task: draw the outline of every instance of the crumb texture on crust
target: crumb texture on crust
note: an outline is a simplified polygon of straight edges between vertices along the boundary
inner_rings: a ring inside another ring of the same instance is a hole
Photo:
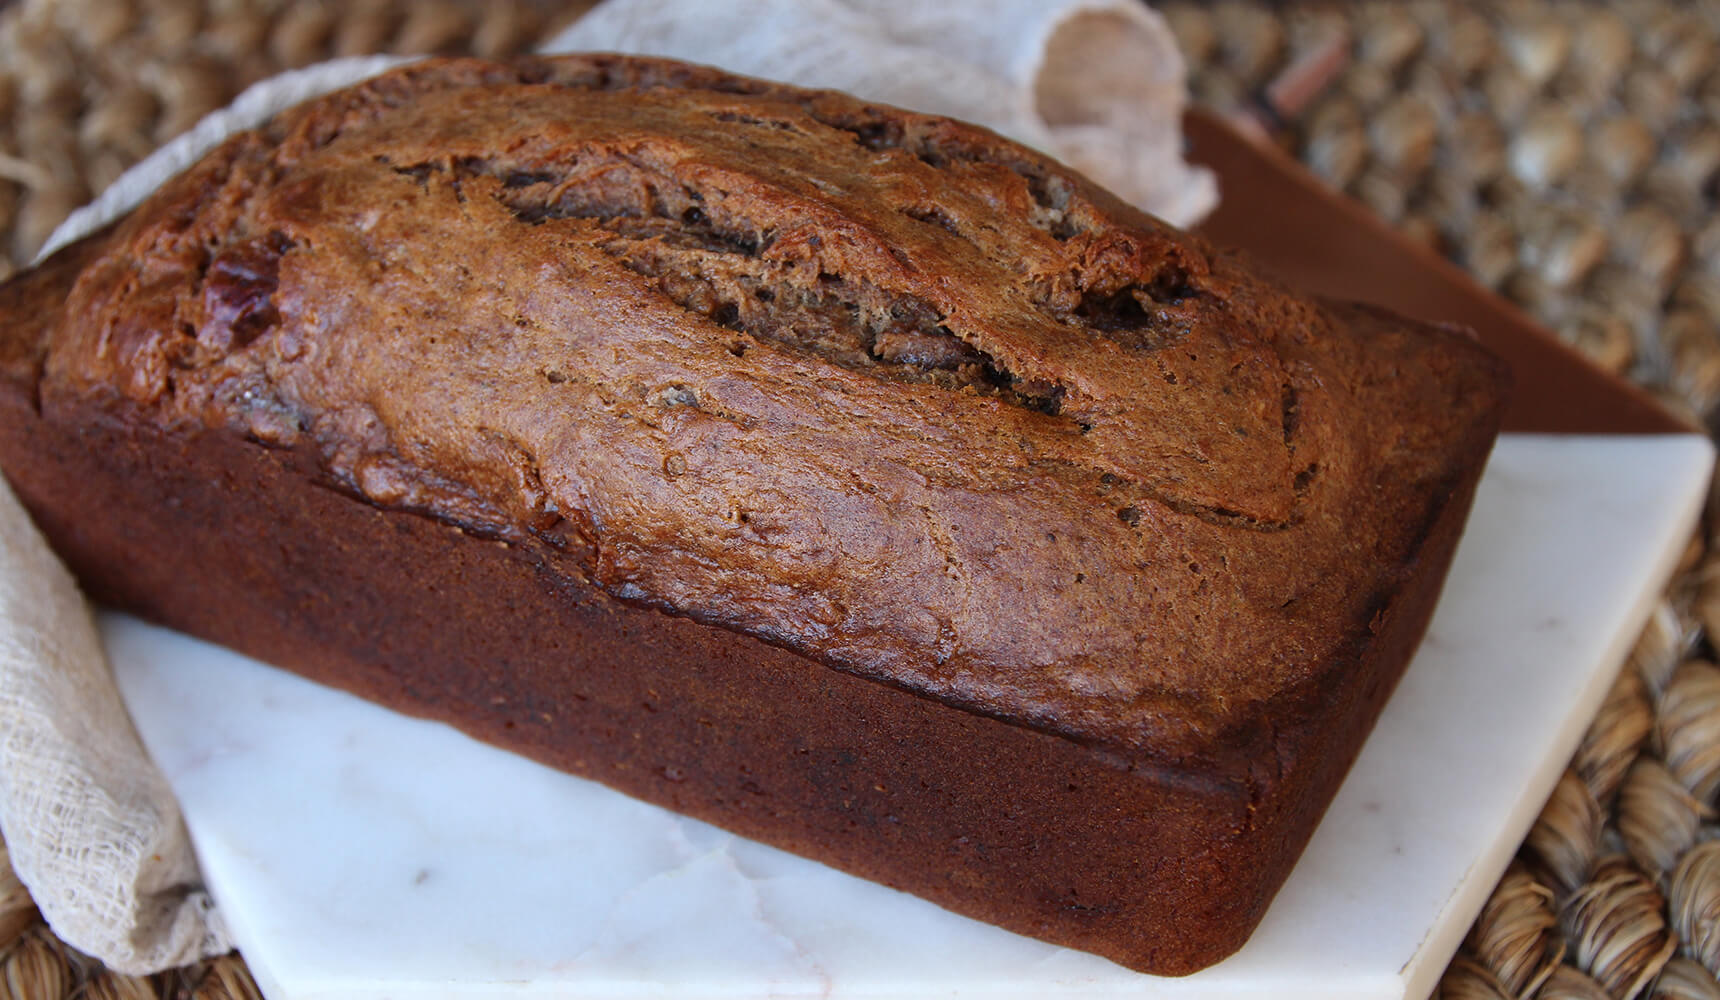
[[[973,126],[664,61],[576,55],[502,63],[457,59],[416,64],[312,102],[225,143],[105,236],[109,250],[81,273],[41,369],[41,406],[100,398],[163,425],[232,428],[266,447],[314,449],[330,482],[385,508],[416,510],[510,542],[545,546],[563,567],[614,595],[754,635],[831,664],[973,710],[1120,749],[1177,756],[1249,723],[1274,696],[1315,683],[1391,602],[1446,494],[1493,434],[1503,376],[1467,339],[1363,309],[1313,303],[1249,275],[1230,258],[1123,205],[1065,168]]]

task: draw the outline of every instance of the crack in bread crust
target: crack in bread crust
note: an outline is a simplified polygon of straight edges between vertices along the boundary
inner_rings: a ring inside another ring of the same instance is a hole
[[[1067,422],[1062,429],[1087,434],[1116,420],[1064,408],[1070,385],[1050,374],[1016,374],[999,357],[981,348],[990,317],[964,322],[905,286],[891,270],[847,269],[820,254],[822,237],[791,233],[751,217],[728,192],[676,174],[641,153],[588,147],[526,157],[462,157],[400,165],[378,156],[392,171],[425,187],[431,176],[445,176],[461,200],[474,195],[498,200],[519,221],[535,226],[560,224],[601,238],[594,244],[687,311],[723,327],[808,353],[868,375],[983,395]],[[1154,273],[1126,282],[1111,272],[1110,250],[1092,254],[1102,264],[1073,270],[1078,287],[1057,301],[1054,281],[1022,281],[1024,316],[1042,312],[1052,338],[1099,337],[1133,351],[1154,352],[1175,347],[1188,331],[1170,327],[1147,308],[1179,304],[1197,295],[1186,268],[1167,258]],[[1264,516],[1233,497],[1228,505],[1190,496],[1177,479],[1134,467],[1122,474],[1148,497],[1184,513],[1255,530],[1281,530],[1294,518],[1293,506],[1276,517]],[[1024,188],[1042,211],[1026,217],[1061,241],[1089,240],[1092,229],[1071,221],[1069,182],[1011,161],[1004,185]],[[945,210],[900,208],[900,214],[952,234],[987,264],[986,245],[969,237]],[[949,158],[922,143],[915,158],[943,169],[951,163],[987,163],[971,151]],[[771,199],[811,213],[818,207],[784,186],[771,186]],[[1069,452],[1066,459],[1097,472],[1117,473],[1116,466],[1081,464],[1082,452]],[[801,136],[812,130],[774,119],[764,125]],[[1268,461],[1278,457],[1269,438],[1261,434]],[[1166,371],[1165,384],[1178,386],[1176,373]],[[1291,447],[1289,423],[1285,423],[1284,447]],[[1196,456],[1198,466],[1210,465],[1214,458]],[[1235,363],[1227,378],[1249,362]]]

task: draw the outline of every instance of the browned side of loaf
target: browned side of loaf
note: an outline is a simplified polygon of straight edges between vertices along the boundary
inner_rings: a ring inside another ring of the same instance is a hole
[[[924,897],[960,913],[1159,974],[1187,974],[1226,956],[1245,941],[1296,859],[1425,628],[1473,491],[1474,476],[1456,486],[1421,550],[1422,572],[1379,621],[1375,641],[1347,671],[1355,684],[1307,696],[1263,767],[1277,772],[1256,801],[1196,776],[1136,771],[1110,755],[833,670],[743,635],[625,604],[553,572],[531,546],[473,539],[457,528],[408,513],[379,511],[317,481],[307,460],[220,432],[180,437],[94,411],[45,422],[13,383],[0,393],[0,463],[52,542],[97,598],[405,712],[448,722],[481,739],[740,833]]]

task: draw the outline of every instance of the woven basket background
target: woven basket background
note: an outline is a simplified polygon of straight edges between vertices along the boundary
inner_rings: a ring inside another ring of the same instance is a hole
[[[1195,98],[1223,109],[1248,104],[1283,70],[1314,51],[1346,50],[1351,60],[1336,81],[1288,124],[1281,141],[1319,174],[1518,303],[1603,367],[1643,384],[1674,408],[1714,428],[1720,383],[1720,1],[1635,0],[1614,4],[1541,0],[1265,4],[1233,0],[1213,5],[1173,2],[1163,7],[1189,58]],[[1720,999],[1720,672],[1709,634],[1720,636],[1720,557],[1710,559],[1706,517],[1670,589],[1562,780],[1439,986],[1445,1000]],[[329,57],[380,51],[509,54],[591,6],[550,0],[356,0],[290,3],[252,0],[0,0],[0,279],[28,260],[57,222],[130,164],[259,77]],[[148,978],[115,976],[64,945],[43,925],[0,852],[0,998],[258,998],[256,988],[238,955]]]

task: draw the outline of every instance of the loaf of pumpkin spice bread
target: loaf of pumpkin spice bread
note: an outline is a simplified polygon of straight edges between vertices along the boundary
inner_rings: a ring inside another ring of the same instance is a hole
[[[1286,876],[1424,631],[1502,411],[1504,369],[1467,336],[1362,307],[1310,300],[1251,273],[1237,258],[1141,214],[1046,157],[959,122],[654,59],[595,56],[419,62],[300,106],[228,140],[122,220],[0,287],[0,467],[93,597],[326,682],[1004,927],[1159,973],[1190,973],[1239,947]]]

